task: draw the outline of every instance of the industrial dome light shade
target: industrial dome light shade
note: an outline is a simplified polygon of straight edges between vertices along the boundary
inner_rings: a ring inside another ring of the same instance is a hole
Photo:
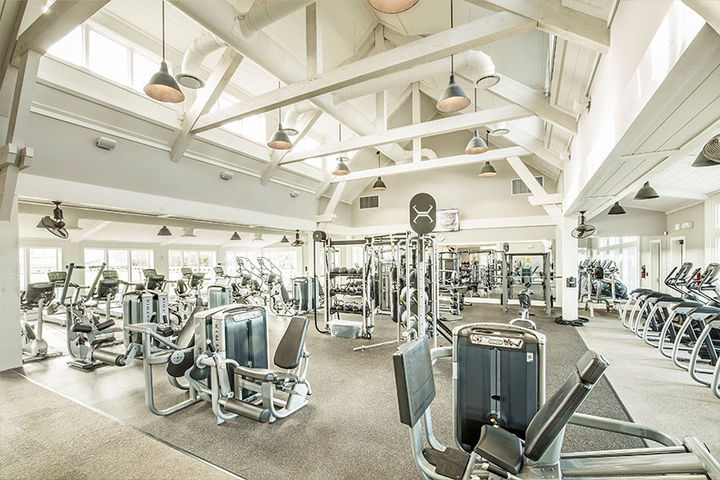
[[[618,203],[620,202],[615,202],[608,212],[608,215],[621,215],[626,214],[626,212],[624,208]]]
[[[162,60],[159,71],[153,75],[148,83],[144,88],[145,94],[151,98],[162,102],[173,103],[179,103],[185,100],[185,96],[179,87],[176,81],[169,73],[166,61],[165,50],[165,1],[162,1]]]
[[[151,98],[162,102],[171,103],[179,103],[184,101],[185,97],[176,81],[169,73],[166,62],[163,60],[160,65],[160,70],[153,75],[148,83],[144,88],[145,94]]]
[[[278,150],[287,150],[292,148],[292,143],[285,129],[283,129],[282,124],[278,122],[278,127],[271,137],[267,143],[268,147]]]
[[[170,230],[169,230],[167,226],[162,226],[160,230],[158,231],[157,236],[172,236],[172,234]]]
[[[489,161],[487,161],[484,166],[483,166],[479,175],[477,176],[485,178],[489,177],[493,177],[497,175],[497,173],[493,166],[491,165]]]
[[[479,136],[478,130],[476,129],[473,136],[468,143],[465,149],[465,154],[479,154],[487,152],[489,149],[487,144],[485,140]]]
[[[436,106],[437,110],[444,113],[450,113],[457,112],[467,107],[471,102],[463,89],[456,81],[454,73],[450,77],[449,83],[438,100]]]
[[[377,191],[383,191],[387,190],[387,186],[386,185],[380,176],[379,175],[377,179],[375,182],[372,187],[372,190]]]
[[[332,173],[333,175],[338,176],[342,176],[350,174],[350,170],[345,161],[349,161],[349,157],[342,156],[338,157],[338,161],[336,166]]]
[[[655,189],[650,186],[649,181],[646,181],[643,186],[637,193],[634,198],[636,200],[643,200],[659,198],[659,194],[657,193]]]
[[[720,165],[720,135],[717,135],[710,140],[703,148],[692,165],[694,167],[700,167]]]
[[[387,14],[397,14],[408,10],[418,3],[419,0],[368,0],[368,2],[372,8],[379,12]]]
[[[241,239],[240,235],[236,232],[234,232],[230,239],[232,241],[237,241],[241,240]]]
[[[289,240],[286,235],[283,235],[282,240],[281,238],[280,243],[290,243]]]

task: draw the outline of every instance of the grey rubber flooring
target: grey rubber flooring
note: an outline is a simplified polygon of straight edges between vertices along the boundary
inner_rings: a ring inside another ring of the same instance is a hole
[[[24,371],[34,380],[120,419],[128,424],[250,480],[274,478],[323,479],[411,479],[419,478],[410,454],[409,428],[399,423],[391,359],[394,347],[390,345],[361,352],[352,352],[355,346],[389,340],[395,338],[395,324],[386,318],[379,317],[372,341],[340,339],[322,335],[313,330],[308,333],[307,347],[311,355],[308,378],[312,384],[313,394],[309,405],[290,417],[273,424],[260,424],[242,417],[218,426],[208,404],[199,404],[169,417],[156,417],[145,408],[142,370],[139,363],[123,368],[105,367],[92,372],[83,372],[68,368],[63,358],[26,366]],[[575,328],[557,325],[540,310],[535,309],[539,330],[548,336],[547,381],[549,395],[559,386],[587,348]],[[446,445],[452,445],[452,389],[450,364],[441,362],[436,369],[437,397],[431,409],[437,438]],[[637,440],[571,426],[566,433],[565,451],[625,448],[642,446]],[[580,411],[626,420],[625,410],[609,384],[603,380],[590,395]],[[475,305],[464,310],[465,319],[450,326],[470,322],[506,322],[517,315],[513,312],[503,315],[498,305]],[[159,369],[155,383],[160,407],[181,400],[183,394],[168,385]],[[279,340],[287,320],[279,318],[271,320],[271,345]],[[122,478],[151,478],[133,475],[131,471]],[[94,472],[88,469],[84,478],[95,478]]]

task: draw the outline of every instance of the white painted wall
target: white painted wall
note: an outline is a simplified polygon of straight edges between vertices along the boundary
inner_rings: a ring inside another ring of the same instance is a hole
[[[666,229],[666,216],[664,212],[643,209],[631,208],[625,208],[626,215],[607,215],[605,212],[591,219],[587,222],[597,227],[597,231],[596,236],[600,237],[621,236],[661,236]]]
[[[689,207],[667,215],[666,220],[666,230],[668,233],[668,237],[685,237],[685,244],[687,261],[693,262],[696,266],[705,266],[705,207],[703,202],[694,206]],[[692,222],[694,227],[687,229],[682,229],[681,225],[688,222]],[[669,254],[668,252],[667,265],[668,269],[672,269],[673,265],[669,265]]]

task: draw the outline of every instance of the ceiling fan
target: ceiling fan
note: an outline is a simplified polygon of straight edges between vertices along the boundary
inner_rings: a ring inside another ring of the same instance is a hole
[[[63,219],[63,213],[60,207],[61,203],[60,201],[53,201],[55,207],[53,210],[53,216],[46,216],[41,219],[40,224],[51,233],[56,236],[63,239],[67,239],[69,235],[65,227],[66,223]]]
[[[585,216],[584,218],[585,211],[580,211],[580,221],[578,225],[571,233],[572,237],[579,239],[584,239],[594,235],[596,231],[596,227],[592,225],[585,223]]]
[[[305,243],[305,241],[300,238],[299,230],[296,230],[295,239],[292,243],[291,245],[294,247],[300,247],[304,245]]]

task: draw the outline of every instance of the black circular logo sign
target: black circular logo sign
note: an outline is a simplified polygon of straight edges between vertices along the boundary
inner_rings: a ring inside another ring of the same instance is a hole
[[[413,231],[419,234],[427,234],[433,231],[436,226],[436,203],[434,198],[430,195],[426,193],[417,193],[411,200],[409,206],[409,222]]]

